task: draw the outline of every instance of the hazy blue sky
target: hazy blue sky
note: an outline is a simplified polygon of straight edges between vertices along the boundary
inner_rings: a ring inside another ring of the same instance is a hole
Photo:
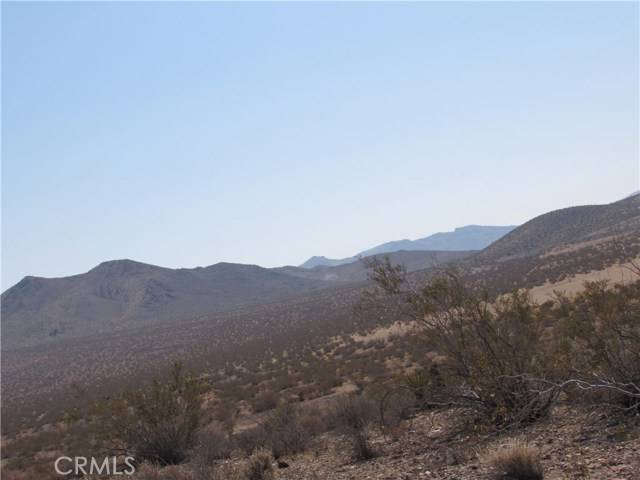
[[[586,203],[609,203],[639,188],[638,3],[350,3],[208,4],[200,3],[2,3],[2,290],[26,275],[59,276],[82,272],[104,260],[125,257],[170,267],[208,265],[222,260],[265,265],[299,264],[311,255],[346,256],[390,239],[414,238],[468,224],[516,224],[553,209]]]

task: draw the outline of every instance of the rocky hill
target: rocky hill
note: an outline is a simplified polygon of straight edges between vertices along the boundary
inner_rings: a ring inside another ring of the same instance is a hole
[[[321,280],[299,278],[276,271],[252,265],[221,263],[204,268],[184,269],[170,269],[128,260],[117,260],[102,263],[86,273],[62,278],[27,277],[2,294],[2,313],[3,349],[46,343],[61,338],[101,335],[133,327],[157,325],[166,321],[188,318],[246,305],[277,300],[320,288],[325,284]]]

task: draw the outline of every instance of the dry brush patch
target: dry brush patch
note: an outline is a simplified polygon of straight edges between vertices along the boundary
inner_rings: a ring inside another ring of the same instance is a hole
[[[540,459],[540,455],[538,450],[523,443],[514,443],[514,444],[506,446],[487,455],[487,461],[491,468],[491,478],[494,480],[543,480],[544,476],[543,468]]]

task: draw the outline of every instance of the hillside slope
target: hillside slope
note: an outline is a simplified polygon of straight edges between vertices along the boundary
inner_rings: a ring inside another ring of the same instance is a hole
[[[565,245],[589,242],[605,238],[631,234],[640,234],[640,195],[633,195],[622,200],[604,205],[577,206],[553,211],[536,217],[515,229],[476,255],[475,260],[483,262],[492,262],[532,256]]]

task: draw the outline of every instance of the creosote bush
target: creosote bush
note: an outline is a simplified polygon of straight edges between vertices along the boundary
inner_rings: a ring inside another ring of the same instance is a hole
[[[487,296],[476,292],[467,287],[455,272],[447,272],[433,278],[423,286],[417,287],[409,285],[404,269],[390,265],[388,260],[374,264],[371,276],[377,283],[379,291],[399,300],[399,309],[423,327],[425,341],[441,360],[436,364],[429,365],[428,373],[415,374],[404,381],[417,398],[425,398],[426,403],[435,406],[460,406],[472,408],[493,425],[503,427],[535,420],[547,412],[553,399],[554,391],[538,392],[526,374],[536,378],[546,378],[550,370],[548,357],[543,339],[544,328],[539,309],[526,292],[516,291],[491,303]],[[370,293],[369,298],[376,298],[376,293]]]
[[[191,373],[185,371],[181,363],[174,363],[169,380],[165,382],[155,380],[149,385],[133,391],[127,391],[114,398],[98,403],[96,411],[102,434],[115,452],[134,456],[138,462],[145,461],[162,465],[178,464],[186,460],[189,449],[194,445],[195,434],[199,424],[201,413],[202,396],[205,386],[203,382]]]
[[[565,367],[570,377],[564,381],[564,385],[577,390],[583,398],[586,391],[597,403],[606,403],[615,408],[634,413],[640,412],[640,281],[627,285],[616,285],[610,288],[606,281],[586,282],[584,290],[573,299],[558,294],[558,314],[561,318],[559,337],[559,358],[564,357]]]
[[[521,444],[515,444],[515,445],[501,449],[489,455],[488,460],[492,470],[491,475],[492,480],[543,480],[544,477],[542,465],[539,458],[539,453],[537,449]]]

